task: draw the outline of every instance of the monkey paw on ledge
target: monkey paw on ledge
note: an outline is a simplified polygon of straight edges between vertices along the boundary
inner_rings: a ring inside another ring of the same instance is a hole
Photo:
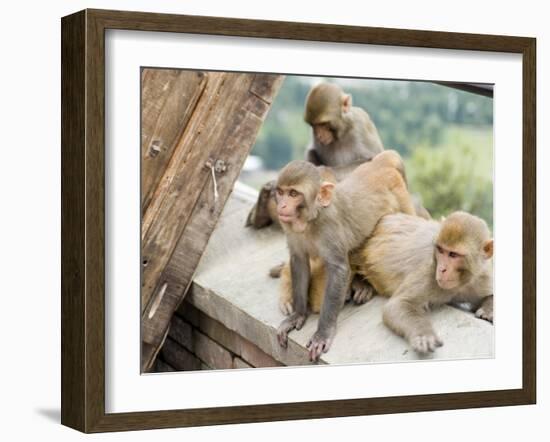
[[[185,317],[191,311],[202,318],[203,328],[192,331],[181,331],[181,317],[174,317],[169,338],[161,354],[176,351],[182,344],[181,340],[189,341],[192,334],[195,341],[187,345],[195,355],[205,354],[198,363],[171,368],[182,369],[214,368],[239,368],[252,366],[297,365],[310,364],[306,344],[316,328],[319,315],[311,315],[302,329],[289,334],[288,348],[281,348],[275,331],[284,317],[278,308],[279,280],[270,278],[268,272],[270,268],[288,258],[284,234],[275,227],[258,230],[244,228],[246,216],[257,198],[257,192],[238,182],[225,207],[196,272],[192,286],[178,313]],[[320,364],[337,364],[406,361],[424,359],[446,360],[453,359],[490,358],[494,356],[494,328],[490,323],[476,318],[474,314],[446,306],[431,313],[433,324],[444,345],[428,356],[419,356],[405,341],[388,330],[382,322],[382,308],[387,299],[377,296],[363,305],[346,305],[338,317],[338,330],[330,351],[322,355]],[[235,348],[243,348],[244,344],[255,348],[255,353],[264,355],[247,361]],[[214,341],[214,350],[205,348]],[[207,336],[215,328],[214,336]]]

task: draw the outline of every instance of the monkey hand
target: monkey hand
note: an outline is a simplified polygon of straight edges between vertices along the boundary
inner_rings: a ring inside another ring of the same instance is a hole
[[[272,197],[275,187],[275,181],[270,181],[263,186],[259,193],[258,200],[249,213],[246,220],[245,227],[251,227],[255,229],[260,229],[271,224],[274,220],[269,212],[269,202]]]
[[[336,331],[324,332],[319,331],[321,330],[317,330],[308,343],[306,347],[308,348],[309,352],[310,361],[314,362],[318,361],[322,353],[326,353],[330,348]]]
[[[355,275],[352,281],[351,286],[351,297],[356,305],[363,304],[370,300],[376,293],[374,289],[368,281],[357,275]]]
[[[487,306],[483,306],[476,310],[475,315],[478,318],[486,320],[492,323],[493,323],[493,311],[492,306],[489,308],[485,307]]]
[[[279,344],[284,348],[286,348],[288,344],[288,333],[294,329],[299,330],[301,329],[307,318],[307,316],[301,314],[293,313],[281,323],[277,331],[277,336]]]
[[[493,323],[493,294],[485,298],[479,307],[475,312],[475,316],[481,319],[483,319]]]
[[[414,350],[421,354],[425,354],[430,352],[434,352],[437,348],[443,346],[443,341],[432,332],[427,332],[429,333],[414,336],[410,339],[410,343]]]

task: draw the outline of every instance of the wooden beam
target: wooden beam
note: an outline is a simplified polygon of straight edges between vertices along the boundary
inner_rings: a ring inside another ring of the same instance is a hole
[[[142,107],[141,116],[141,191],[142,213],[146,211],[161,178],[174,152],[183,130],[187,125],[192,115],[198,100],[204,89],[206,81],[204,73],[200,71],[192,71],[169,69],[143,68],[141,76],[141,103]]]
[[[144,215],[142,227],[142,261],[144,265],[142,280],[142,338],[145,343],[157,348],[161,345],[173,313],[183,298],[205,247],[260,128],[272,101],[284,78],[278,75],[209,72],[204,90],[187,125],[147,210]],[[142,370],[147,371],[153,365],[153,359],[142,358]],[[211,166],[217,179],[214,184]]]

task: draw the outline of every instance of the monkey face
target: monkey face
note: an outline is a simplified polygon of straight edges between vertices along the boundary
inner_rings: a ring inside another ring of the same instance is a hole
[[[296,232],[302,232],[305,228],[307,224],[302,213],[305,206],[305,198],[302,192],[292,187],[282,186],[278,186],[276,190],[277,211],[278,219],[283,227],[287,226]]]
[[[454,289],[469,283],[473,277],[483,271],[486,261],[493,256],[493,241],[485,221],[468,213],[459,211],[451,214],[444,220],[438,236],[435,254],[437,262],[436,280],[439,286],[444,289]]]
[[[438,244],[436,247],[435,255],[437,264],[436,269],[436,281],[440,288],[447,290],[455,289],[463,284],[463,276],[466,262],[465,261],[465,256],[456,251]]]
[[[306,106],[304,118],[307,123],[312,127],[314,137],[316,144],[323,146],[328,146],[338,141],[348,128],[349,121],[345,122],[345,115],[349,113],[351,109],[352,103],[351,95],[345,94],[341,88],[336,84],[322,83],[313,88],[308,95],[306,102]]]
[[[299,215],[299,209],[302,204],[303,206],[304,198],[302,193],[295,189],[281,186],[276,189],[277,211],[280,221],[284,223],[289,223],[295,220]]]
[[[312,164],[306,161],[295,160],[286,165],[281,171],[278,178],[275,195],[277,203],[277,215],[283,229],[289,229],[295,232],[303,232],[306,228],[309,221],[315,217],[315,199],[321,185],[321,172]]]
[[[330,144],[335,141],[335,134],[333,128],[327,123],[322,123],[320,124],[315,124],[312,126],[315,139],[320,144],[325,146]]]

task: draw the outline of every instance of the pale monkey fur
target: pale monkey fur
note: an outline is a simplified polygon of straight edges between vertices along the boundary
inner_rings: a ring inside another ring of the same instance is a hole
[[[382,218],[367,243],[350,255],[350,263],[353,271],[366,278],[377,294],[392,298],[384,307],[384,322],[396,333],[410,340],[412,333],[433,332],[424,312],[429,307],[450,303],[470,302],[476,316],[493,322],[493,270],[492,259],[484,259],[481,248],[490,240],[490,256],[492,256],[492,242],[486,223],[479,218],[464,212],[456,212],[445,220],[445,229],[442,233],[442,223],[402,214],[387,215]],[[438,286],[435,276],[436,268],[435,247],[439,240],[465,253],[466,268],[463,283],[457,288],[446,290]],[[309,305],[312,312],[319,312],[322,305],[326,276],[323,264],[320,260],[312,260],[309,299]],[[291,279],[288,264],[281,271],[280,307],[286,315],[292,303]],[[402,327],[400,320],[395,320],[395,313],[408,315],[409,327]],[[399,311],[395,309],[396,304],[400,306]]]

